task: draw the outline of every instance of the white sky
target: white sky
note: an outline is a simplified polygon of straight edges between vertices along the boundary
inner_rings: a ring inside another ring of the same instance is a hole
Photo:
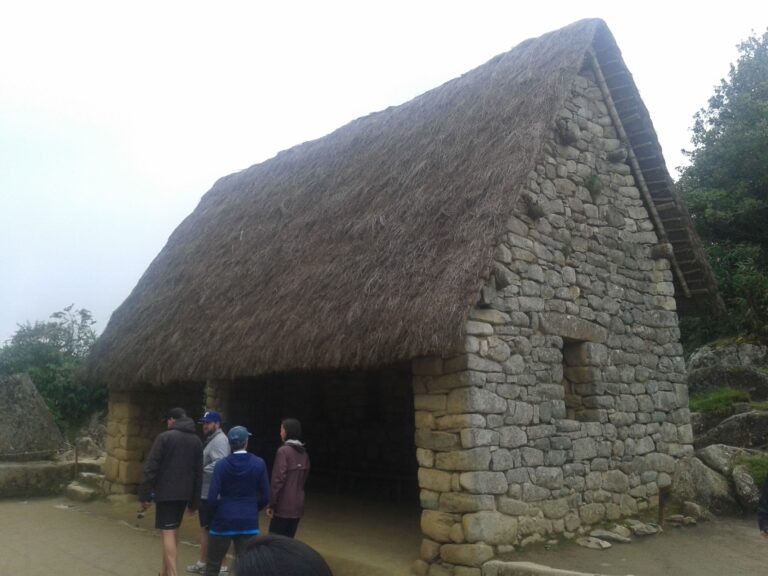
[[[4,0],[0,5],[0,344],[14,332],[19,322],[42,320],[70,303],[92,310],[102,332],[112,311],[125,299],[167,238],[217,178],[267,159],[281,150],[325,134],[357,117],[403,102],[477,66],[521,42],[585,17],[601,17],[608,23],[648,107],[671,170],[685,161],[678,150],[689,145],[692,115],[705,104],[737,55],[736,45],[754,30],[761,34],[768,25],[768,2],[733,0],[714,9],[698,1],[627,3],[612,1],[550,2],[393,0],[377,2],[225,0],[221,2],[171,1]]]

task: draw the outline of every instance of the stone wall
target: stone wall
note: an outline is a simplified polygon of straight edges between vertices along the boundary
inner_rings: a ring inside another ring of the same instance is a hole
[[[659,488],[670,485],[677,459],[692,453],[692,436],[670,261],[650,256],[657,238],[592,71],[586,69],[577,79],[541,162],[533,171],[495,256],[494,271],[466,325],[466,353],[453,359],[425,358],[413,362],[416,420],[416,439],[424,539],[415,574],[480,576],[480,564],[495,556],[554,534],[571,537],[600,522],[635,514],[657,504]]]
[[[118,494],[135,493],[143,475],[143,465],[156,436],[167,428],[163,417],[168,409],[177,406],[184,407],[192,417],[200,417],[203,398],[202,384],[190,384],[159,390],[154,389],[129,392],[110,390],[107,427],[106,450],[107,454],[104,466],[105,481],[103,490],[108,494]]]

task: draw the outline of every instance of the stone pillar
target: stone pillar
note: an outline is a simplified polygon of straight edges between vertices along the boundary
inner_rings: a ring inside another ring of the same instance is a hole
[[[157,435],[167,429],[163,416],[166,411],[175,406],[183,407],[192,418],[199,418],[202,414],[203,389],[201,383],[184,383],[161,388],[150,388],[128,391],[110,390],[106,442],[107,455],[104,466],[105,480],[104,489],[107,494],[120,494],[135,493],[143,477],[143,465]]]
[[[105,480],[105,491],[109,494],[135,493],[138,486],[142,479],[144,460],[151,447],[154,437],[162,428],[162,424],[156,416],[157,408],[148,410],[152,395],[140,392],[110,391],[106,443],[107,455],[104,466]]]
[[[225,420],[230,417],[231,386],[232,382],[228,380],[207,380],[205,388],[205,408],[220,412]]]
[[[492,445],[496,450],[500,443],[500,434],[487,428],[487,419],[499,418],[507,409],[506,401],[483,387],[487,374],[468,368],[473,361],[471,354],[451,359],[423,358],[413,361],[413,372],[417,458],[419,465],[418,477],[422,510],[421,528],[424,535],[420,557],[413,565],[413,574],[436,576],[446,575],[481,576],[480,566],[517,539],[517,519],[496,511],[495,495],[507,494],[508,482],[504,472],[496,471],[492,463]]]

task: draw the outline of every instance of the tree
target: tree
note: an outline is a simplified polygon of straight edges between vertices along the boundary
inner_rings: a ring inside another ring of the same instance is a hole
[[[746,334],[762,339],[768,339],[768,30],[761,36],[752,36],[738,46],[740,55],[736,63],[731,66],[727,79],[721,80],[707,106],[695,115],[692,140],[693,150],[686,152],[692,164],[682,170],[679,184],[686,200],[696,227],[704,242],[718,282],[720,292],[728,310],[728,319],[715,326],[712,319],[699,321],[696,329],[684,334],[685,338],[697,340],[704,335]]]
[[[105,409],[106,403],[106,390],[77,382],[77,375],[97,338],[92,326],[96,323],[87,309],[75,310],[73,304],[51,315],[50,321],[21,324],[8,343],[0,349],[0,375],[10,375],[24,372],[30,376],[60,426],[67,431],[82,425],[94,412]]]

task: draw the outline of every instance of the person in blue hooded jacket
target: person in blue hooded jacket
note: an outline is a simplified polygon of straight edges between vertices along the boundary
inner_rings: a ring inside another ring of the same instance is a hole
[[[253,536],[259,534],[259,513],[269,502],[269,483],[266,464],[264,460],[246,451],[250,434],[244,426],[235,426],[227,434],[232,452],[229,456],[219,461],[215,466],[208,494],[208,505],[211,511],[211,521],[209,529],[209,544],[206,565],[205,576],[218,576],[221,565],[230,544],[234,544],[236,556],[242,553],[248,540]]]

